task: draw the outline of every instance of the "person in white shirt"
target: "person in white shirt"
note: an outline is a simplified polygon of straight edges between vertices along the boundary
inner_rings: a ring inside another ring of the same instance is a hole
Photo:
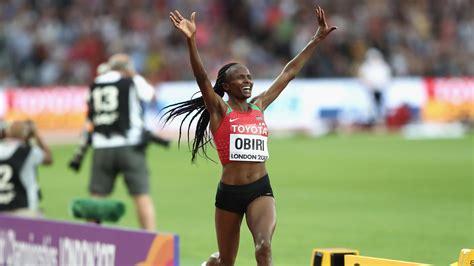
[[[378,49],[374,48],[369,48],[366,53],[366,57],[364,61],[361,65],[359,69],[358,75],[360,80],[363,84],[368,89],[370,93],[372,98],[374,111],[372,116],[374,117],[373,122],[377,124],[383,124],[385,114],[384,105],[384,90],[388,85],[391,79],[391,69],[387,62],[384,59],[382,53]]]

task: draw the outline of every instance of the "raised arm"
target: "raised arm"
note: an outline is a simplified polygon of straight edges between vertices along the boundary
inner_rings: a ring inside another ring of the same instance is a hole
[[[337,27],[328,27],[325,17],[324,10],[318,6],[315,10],[318,22],[318,28],[315,34],[304,48],[290,61],[287,64],[282,71],[267,90],[254,98],[253,102],[264,110],[275,100],[286,87],[291,80],[295,78],[302,68],[312,55],[318,43],[326,38],[333,30],[337,29]]]
[[[224,104],[222,98],[214,92],[213,88],[205,70],[197,48],[195,36],[196,33],[195,12],[192,13],[190,20],[184,18],[178,10],[174,12],[170,12],[170,19],[174,26],[186,37],[192,70],[200,90],[206,106],[206,108],[210,114],[221,113],[221,109]]]

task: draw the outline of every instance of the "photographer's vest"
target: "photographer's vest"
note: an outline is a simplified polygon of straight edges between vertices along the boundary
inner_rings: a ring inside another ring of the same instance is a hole
[[[94,124],[94,131],[102,134],[108,137],[113,134],[125,135],[130,126],[129,104],[130,90],[133,85],[133,80],[129,78],[121,78],[116,81],[104,83],[95,83],[91,85],[90,94],[88,116],[89,120]]]
[[[0,211],[8,211],[22,208],[26,208],[29,206],[27,192],[25,186],[22,182],[20,176],[23,166],[31,150],[31,146],[19,146],[9,159],[0,160]]]
[[[234,111],[226,101],[228,107],[227,112],[217,130],[213,134],[214,141],[220,160],[223,165],[233,161],[265,162],[269,156],[267,144],[268,130],[263,114],[257,106],[249,102],[250,112],[242,112]]]

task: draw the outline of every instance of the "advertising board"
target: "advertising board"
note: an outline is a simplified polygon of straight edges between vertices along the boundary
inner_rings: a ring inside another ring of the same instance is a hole
[[[70,223],[40,219],[28,219],[5,215],[0,215],[0,265],[57,265],[61,266],[72,265],[108,266],[119,265],[158,266],[179,266],[179,239],[177,235],[171,234],[152,233],[138,230],[127,230],[91,224]]]

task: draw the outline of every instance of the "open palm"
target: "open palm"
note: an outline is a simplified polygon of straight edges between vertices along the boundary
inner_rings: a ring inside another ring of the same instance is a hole
[[[334,26],[330,27],[327,24],[324,11],[320,6],[318,6],[315,11],[316,11],[316,13],[318,21],[318,26],[319,26],[316,34],[316,38],[320,40],[323,40],[334,30],[338,28]]]
[[[195,13],[194,11],[191,15],[191,20],[186,19],[178,12],[180,11],[176,11],[174,12],[170,12],[170,19],[175,27],[176,28],[182,32],[187,38],[190,38],[195,34],[196,30],[195,17]]]

